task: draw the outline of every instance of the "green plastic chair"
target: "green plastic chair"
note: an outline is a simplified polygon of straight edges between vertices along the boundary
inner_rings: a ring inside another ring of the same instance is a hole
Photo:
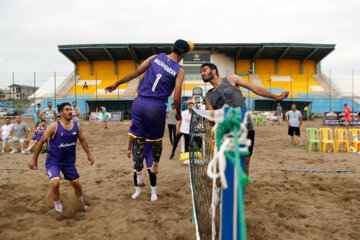
[[[255,126],[259,126],[260,124],[260,118],[258,114],[256,114],[255,117]]]
[[[307,128],[306,131],[306,133],[308,141],[308,150],[309,152],[313,149],[312,148],[313,143],[315,146],[315,150],[319,150],[321,153],[321,143],[320,139],[319,132],[318,128]]]
[[[267,116],[264,114],[262,114],[261,123],[263,126],[267,126],[268,125]]]

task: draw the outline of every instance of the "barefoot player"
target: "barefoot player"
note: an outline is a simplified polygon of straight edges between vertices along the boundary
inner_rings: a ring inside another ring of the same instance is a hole
[[[36,169],[38,165],[37,160],[43,144],[50,138],[49,148],[45,165],[47,170],[48,177],[50,181],[52,199],[53,199],[56,211],[62,212],[62,205],[60,199],[59,185],[61,177],[60,176],[60,170],[63,174],[65,179],[70,181],[70,183],[74,189],[76,195],[80,201],[84,211],[88,207],[85,205],[81,186],[79,180],[79,175],[75,166],[76,158],[76,144],[78,138],[87,155],[91,165],[93,165],[94,160],[90,153],[87,143],[83,135],[82,129],[76,122],[72,121],[72,111],[70,103],[63,103],[59,105],[58,110],[61,116],[61,120],[51,124],[47,129],[37,145],[32,159],[28,164],[30,169]]]
[[[153,165],[152,172],[158,173],[158,166],[162,150],[162,139],[164,134],[166,117],[166,102],[175,88],[174,99],[177,120],[181,120],[181,114],[180,110],[181,104],[181,88],[185,73],[179,64],[187,52],[192,50],[194,44],[181,40],[177,40],[174,45],[170,54],[162,53],[158,55],[154,55],[146,59],[139,67],[136,71],[126,76],[119,81],[105,88],[105,91],[112,92],[121,84],[134,79],[145,73],[138,87],[138,96],[134,101],[132,107],[132,125],[129,130],[129,135],[134,137],[134,153],[133,157],[138,174],[142,170],[140,164],[142,160],[142,151],[139,150],[144,148],[144,141],[153,141]],[[141,177],[141,173],[136,176]]]

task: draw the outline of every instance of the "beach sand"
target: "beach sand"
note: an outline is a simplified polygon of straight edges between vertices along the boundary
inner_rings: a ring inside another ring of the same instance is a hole
[[[101,128],[100,124],[83,121],[84,132],[96,164],[90,166],[86,156],[79,143],[77,147],[77,166],[89,210],[83,213],[68,181],[62,181],[60,189],[64,210],[63,215],[55,212],[50,195],[48,178],[44,169],[45,153],[39,156],[39,166],[42,170],[33,171],[27,170],[0,170],[0,239],[178,239],[195,239],[195,224],[190,222],[192,214],[192,205],[188,166],[184,166],[179,160],[168,160],[171,151],[171,147],[166,130],[157,189],[159,201],[150,202],[150,185],[147,172],[145,175],[146,185],[138,199],[134,200],[130,198],[134,191],[133,180],[132,161],[126,157],[127,143],[127,132],[131,121],[110,122],[107,130]],[[248,239],[360,239],[360,229],[357,225],[360,219],[360,187],[359,172],[331,173],[284,172],[278,169],[359,169],[360,156],[356,154],[307,152],[299,147],[294,147],[290,144],[286,125],[271,124],[265,127],[256,127],[256,140],[250,173],[253,183],[247,187],[245,204],[248,233]],[[32,155],[12,154],[7,153],[0,156],[0,168],[25,168]],[[322,127],[321,120],[303,123],[302,136],[305,143],[305,127]],[[23,120],[33,127],[33,119]],[[179,147],[175,159],[179,159]]]

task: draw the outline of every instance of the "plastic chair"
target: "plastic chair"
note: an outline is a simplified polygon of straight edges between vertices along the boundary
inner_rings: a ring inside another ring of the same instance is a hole
[[[359,141],[360,133],[360,129],[349,129],[349,131],[351,138],[351,145],[355,150],[357,153],[360,149],[359,150],[360,139]]]
[[[255,126],[259,126],[260,124],[260,119],[259,114],[256,114],[255,117]]]
[[[335,139],[336,145],[335,152],[339,152],[339,147],[340,143],[343,143],[343,148],[345,149],[346,146],[347,153],[350,153],[348,137],[348,133],[346,129],[335,129]]]
[[[268,122],[267,121],[267,116],[264,114],[262,114],[261,119],[261,125],[266,126],[267,126]]]
[[[312,150],[312,146],[314,143],[315,150],[319,150],[321,153],[321,143],[320,139],[319,132],[318,128],[307,128],[306,131],[306,133],[308,141],[308,150],[309,152]]]
[[[331,147],[331,143],[333,146],[334,152],[335,150],[335,143],[332,136],[332,130],[329,128],[319,128],[320,136],[322,152],[326,152],[326,145],[328,145],[328,148],[330,151]]]

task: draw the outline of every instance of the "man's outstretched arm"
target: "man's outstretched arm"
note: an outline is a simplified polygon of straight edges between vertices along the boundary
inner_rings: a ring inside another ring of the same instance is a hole
[[[289,95],[289,91],[285,91],[280,94],[281,95],[276,95],[271,93],[261,86],[255,85],[246,81],[242,78],[240,76],[233,74],[235,75],[230,75],[228,78],[231,83],[237,87],[242,87],[246,88],[250,90],[256,94],[265,97],[270,98],[275,100],[280,101],[287,97]]]
[[[105,92],[110,92],[114,91],[117,87],[123,83],[127,82],[134,79],[138,77],[142,74],[149,68],[151,59],[155,57],[157,55],[153,55],[148,58],[142,63],[140,65],[135,71],[129,74],[120,80],[113,84],[105,88]]]

